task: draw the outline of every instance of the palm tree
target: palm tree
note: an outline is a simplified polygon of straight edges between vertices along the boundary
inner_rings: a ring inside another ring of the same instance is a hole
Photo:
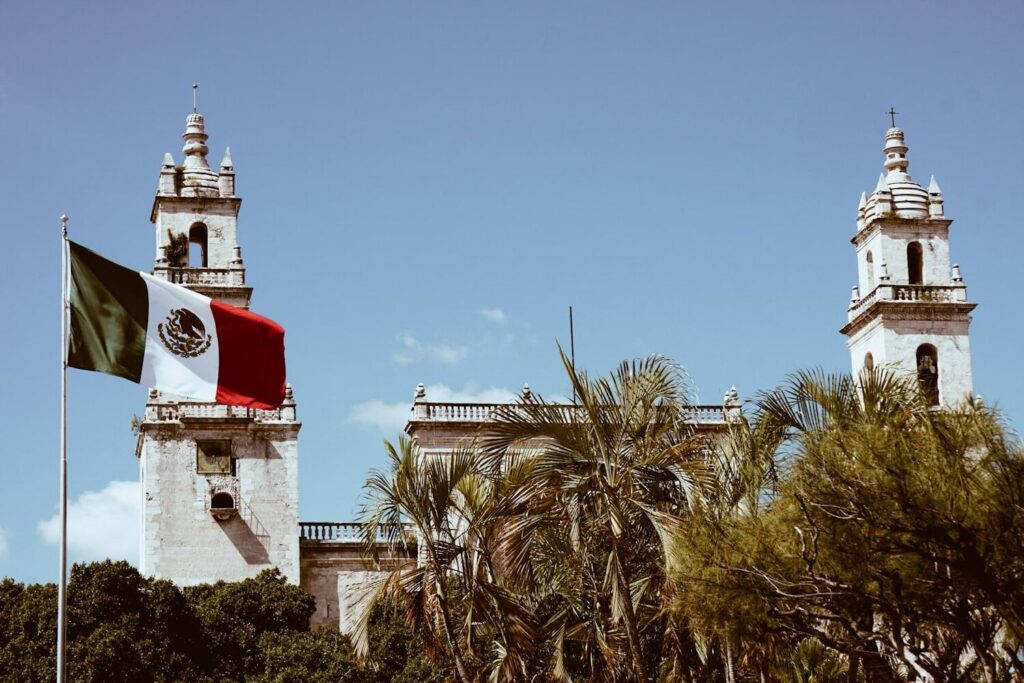
[[[527,663],[539,644],[535,617],[524,597],[515,591],[513,578],[522,574],[524,563],[523,552],[541,520],[527,512],[539,489],[528,460],[512,459],[503,463],[482,456],[471,444],[442,457],[426,457],[409,439],[401,438],[397,448],[386,442],[390,465],[388,471],[375,471],[366,484],[367,494],[362,517],[365,546],[372,556],[381,542],[393,548],[407,542],[406,530],[411,524],[418,544],[419,566],[396,569],[383,577],[369,599],[364,601],[354,640],[361,654],[367,652],[368,618],[377,602],[388,597],[408,606],[407,620],[416,631],[437,634],[452,658],[459,679],[465,683],[475,679],[471,662],[477,659],[479,642],[492,654],[492,660],[482,666],[490,670],[492,680],[524,680],[527,675]]]
[[[395,569],[379,581],[375,591],[362,605],[362,611],[353,636],[357,649],[363,655],[368,652],[369,617],[376,603],[383,598],[391,598],[407,606],[407,620],[419,633],[439,634],[451,657],[461,683],[472,683],[453,620],[453,610],[449,595],[450,575],[460,549],[457,537],[460,533],[457,517],[456,500],[460,484],[474,473],[474,460],[467,452],[457,452],[446,458],[424,458],[409,439],[402,437],[397,447],[385,441],[390,467],[388,471],[374,471],[366,484],[366,499],[361,517],[365,548],[375,555],[379,539],[391,547],[407,545],[406,530],[410,524],[415,533],[420,560],[417,567]]]
[[[536,395],[499,410],[494,421],[480,437],[481,448],[488,457],[503,459],[530,452],[532,476],[543,485],[530,513],[548,521],[533,540],[532,571],[561,592],[561,606],[545,625],[555,645],[555,674],[565,676],[565,639],[578,639],[592,672],[599,666],[607,667],[605,675],[616,677],[623,661],[638,681],[652,680],[647,663],[651,647],[671,641],[656,631],[670,623],[664,601],[666,551],[683,518],[698,505],[710,481],[705,442],[686,421],[689,391],[680,367],[660,356],[621,364],[609,377],[592,378],[576,369],[559,348],[576,399],[574,407],[547,403]]]

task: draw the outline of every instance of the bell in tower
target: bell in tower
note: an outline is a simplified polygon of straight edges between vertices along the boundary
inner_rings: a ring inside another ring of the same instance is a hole
[[[887,131],[883,151],[885,172],[880,175],[874,191],[861,196],[857,217],[857,231],[852,239],[857,255],[859,283],[854,289],[848,312],[848,322],[840,331],[847,336],[854,375],[875,367],[887,366],[917,378],[924,396],[933,405],[951,406],[970,397],[973,391],[968,330],[975,304],[968,302],[966,288],[957,265],[950,263],[949,230],[952,220],[945,216],[943,195],[933,176],[927,189],[911,179],[904,132],[895,126]]]

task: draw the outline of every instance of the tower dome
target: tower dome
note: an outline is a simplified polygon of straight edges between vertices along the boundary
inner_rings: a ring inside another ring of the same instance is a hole
[[[868,195],[865,210],[868,216],[878,213],[876,207],[881,208],[888,204],[888,210],[881,213],[890,212],[901,218],[927,218],[929,214],[929,193],[924,187],[913,181],[907,170],[909,166],[907,155],[908,148],[905,143],[903,130],[894,126],[887,131],[883,150],[886,155],[884,166],[887,171],[880,179],[875,191]]]

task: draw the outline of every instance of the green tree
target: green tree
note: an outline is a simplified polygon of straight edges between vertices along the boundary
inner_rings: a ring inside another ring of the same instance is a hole
[[[858,378],[799,372],[781,388],[759,397],[755,428],[784,438],[769,470],[780,473],[777,484],[760,486],[757,506],[736,507],[726,515],[711,516],[680,541],[680,583],[701,588],[711,609],[703,618],[719,631],[743,626],[753,652],[757,636],[793,654],[808,637],[848,660],[847,679],[879,681],[928,676],[938,680],[1007,680],[1011,668],[1019,670],[1020,610],[1024,572],[1024,460],[1018,441],[1008,438],[995,413],[970,402],[952,409],[934,410],[921,396],[915,382],[878,369]],[[682,609],[695,616],[700,608],[692,594]],[[745,456],[751,463],[763,458],[751,447]]]
[[[316,608],[314,598],[299,587],[289,584],[277,568],[262,571],[257,577],[233,583],[221,582],[185,588],[184,594],[201,627],[203,646],[201,651],[206,659],[204,668],[215,678],[238,680],[259,674],[263,663],[263,655],[260,650],[260,639],[266,633],[291,633],[307,631],[310,618]]]
[[[680,368],[663,357],[625,363],[607,378],[590,379],[584,372],[576,372],[563,353],[563,361],[578,398],[578,409],[569,409],[532,397],[500,411],[476,442],[443,458],[424,457],[407,439],[386,447],[391,467],[370,477],[364,519],[368,551],[373,552],[382,533],[391,544],[403,543],[406,522],[415,530],[423,563],[391,573],[375,594],[406,599],[408,623],[451,655],[459,680],[467,682],[483,671],[494,681],[551,677],[566,680],[582,674],[594,680],[647,680],[691,666],[696,650],[687,628],[668,607],[672,587],[665,573],[665,553],[670,540],[710,484],[706,443],[688,423],[687,385]],[[367,648],[364,627],[356,643]],[[667,661],[653,671],[647,661]]]
[[[56,668],[56,618],[57,590],[55,584],[38,584],[26,586],[5,578],[0,585],[0,680],[22,683],[40,683],[53,680]]]
[[[332,681],[441,683],[444,669],[436,669],[422,656],[420,642],[391,610],[379,610],[370,621],[371,657],[366,666],[358,665],[349,640],[336,630],[308,631],[313,599],[296,586],[289,585],[277,571],[267,571],[250,580],[192,587],[184,592],[166,580],[147,579],[125,562],[102,562],[73,565],[68,589],[69,681],[194,681],[202,683],[229,681]],[[0,584],[0,681],[51,682],[55,674],[56,590],[54,584],[24,585],[5,578]]]
[[[261,661],[260,674],[250,679],[257,683],[341,683],[351,681],[368,682],[364,672],[358,666],[350,642],[337,630],[324,628],[313,631],[270,631],[260,636],[258,649]]]
[[[460,578],[473,563],[467,555],[467,524],[462,513],[464,488],[480,474],[480,461],[471,450],[460,450],[445,458],[427,458],[407,439],[401,438],[396,446],[385,442],[390,468],[386,471],[375,471],[366,483],[367,496],[363,511],[364,537],[369,554],[375,554],[380,536],[392,547],[409,543],[409,526],[414,533],[421,560],[417,566],[396,569],[383,578],[366,603],[354,637],[357,649],[364,657],[369,651],[369,618],[378,601],[385,599],[406,605],[406,619],[431,649],[440,649],[450,656],[460,683],[471,683],[473,677],[457,621],[460,611],[464,614],[467,606],[459,601],[466,593],[459,590]]]
[[[576,407],[556,406],[536,396],[501,410],[480,439],[486,455],[511,460],[531,453],[530,475],[540,486],[531,514],[544,523],[529,547],[535,586],[554,608],[545,623],[553,647],[553,674],[562,679],[571,678],[570,670],[587,671],[604,679],[650,681],[654,675],[679,675],[693,663],[694,646],[686,625],[677,621],[667,608],[672,588],[667,581],[665,560],[671,541],[693,509],[699,509],[712,481],[706,457],[708,444],[689,422],[689,389],[681,367],[660,356],[624,363],[607,377],[593,378],[574,368],[564,353],[560,354],[576,398]],[[661,672],[648,666],[649,661],[661,662]]]

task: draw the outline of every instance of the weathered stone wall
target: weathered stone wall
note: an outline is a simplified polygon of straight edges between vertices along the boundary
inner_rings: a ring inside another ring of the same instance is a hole
[[[237,244],[237,215],[241,200],[234,198],[193,198],[157,197],[154,216],[157,259],[161,257],[161,248],[169,244],[168,230],[175,234],[188,235],[190,227],[196,223],[203,223],[207,228],[208,233],[207,268],[229,268],[234,254],[234,248]]]
[[[881,280],[883,262],[887,268],[891,283],[904,284],[909,283],[909,271],[906,247],[915,240],[922,245],[923,261],[923,285],[945,285],[951,282],[951,262],[948,238],[950,221],[946,219],[933,220],[906,221],[888,220],[878,221],[867,229],[865,234],[857,236],[858,281],[862,295],[867,295]],[[866,256],[870,250],[873,261],[873,273],[870,273]]]
[[[293,583],[299,582],[298,473],[297,435],[299,423],[259,424],[251,420],[227,420],[183,423],[171,422],[144,422],[140,453],[143,490],[142,532],[143,542],[142,571],[149,576],[170,579],[181,586],[221,580],[233,581],[251,577],[274,565]],[[198,474],[196,459],[196,439],[231,439],[236,476]],[[220,488],[236,494],[240,513],[221,522],[210,513],[210,496]]]
[[[301,572],[300,586],[316,599],[316,610],[310,621],[311,628],[327,627],[339,628],[346,610],[351,618],[353,586],[358,586],[377,569],[387,571],[403,566],[411,565],[415,556],[415,547],[407,553],[400,552],[394,555],[383,550],[377,567],[363,555],[361,546],[357,544],[302,540],[300,548],[301,558],[300,562]]]
[[[887,320],[879,316],[855,334],[850,340],[851,362],[855,373],[859,373],[863,366],[865,354],[871,352],[876,367],[888,366],[911,377],[916,377],[917,362],[916,353],[919,346],[926,343],[934,345],[938,352],[939,382],[939,396],[941,405],[952,405],[967,399],[973,392],[968,320],[923,320],[919,319],[899,320],[890,315]]]

